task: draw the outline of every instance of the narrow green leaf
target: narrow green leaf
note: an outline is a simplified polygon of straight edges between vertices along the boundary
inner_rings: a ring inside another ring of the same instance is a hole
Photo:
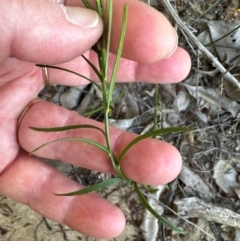
[[[161,216],[150,206],[148,202],[144,196],[141,192],[137,184],[134,181],[134,187],[137,194],[144,207],[158,219],[162,224],[178,233],[182,234],[186,234],[188,233],[184,230],[180,228],[175,227],[171,222]]]
[[[100,50],[97,44],[93,45],[91,49],[98,55],[99,55],[101,51]]]
[[[119,166],[120,165],[122,160],[124,156],[129,150],[129,149],[137,143],[147,138],[152,137],[159,135],[167,134],[172,133],[184,132],[191,131],[191,129],[187,128],[175,127],[171,127],[169,128],[165,128],[151,131],[145,134],[141,135],[137,137],[127,145],[121,153],[118,159]]]
[[[240,25],[237,26],[237,27],[230,31],[226,34],[219,38],[215,40],[210,42],[210,43],[203,45],[206,47],[216,44],[217,42],[225,38],[231,34],[233,33],[240,28]]]
[[[36,64],[37,67],[44,67],[49,68],[56,69],[71,73],[78,76],[83,78],[87,80],[91,83],[94,84],[101,92],[101,86],[97,84],[97,83],[90,79],[86,77],[85,76],[71,70],[63,68],[56,66],[48,65],[40,64]]]
[[[103,135],[105,134],[103,130],[102,129],[92,125],[71,125],[67,126],[61,127],[45,128],[33,127],[28,127],[31,129],[36,131],[47,132],[53,132],[64,131],[73,129],[88,128],[94,129],[98,130],[103,133]]]
[[[202,11],[201,15],[194,19],[189,25],[192,26],[193,24],[194,23],[198,21],[200,19],[208,12],[218,4],[220,4],[218,3],[222,1],[223,0],[219,0],[215,1],[212,5],[211,3],[210,7],[203,12]]]
[[[99,113],[97,112],[103,111],[103,106],[102,106],[100,107],[99,107],[93,110],[89,110],[88,112],[88,109],[82,113],[79,114],[81,114],[85,116],[85,117],[89,117],[94,114]]]
[[[69,137],[67,138],[63,138],[55,140],[45,143],[42,145],[36,148],[32,151],[31,150],[30,155],[34,154],[37,151],[45,147],[53,144],[58,142],[67,141],[80,141],[91,145],[94,146],[103,151],[109,155],[110,155],[109,150],[104,146],[100,144],[99,143],[89,139],[85,138]]]
[[[85,6],[85,7],[90,9],[94,9],[94,8],[90,3],[88,0],[81,0]]]
[[[155,193],[160,189],[156,188],[152,188],[151,186],[147,185],[143,185],[144,189],[148,192],[151,193]]]
[[[103,39],[103,43],[104,45],[107,44],[104,47],[106,52],[105,57],[104,70],[104,74],[107,78],[108,70],[108,65],[110,49],[111,36],[112,24],[112,16],[113,12],[112,7],[112,0],[107,0],[106,3],[106,7],[104,17],[104,30],[107,31],[107,34],[104,33]],[[105,39],[105,34],[107,37],[106,41]]]
[[[89,65],[93,70],[98,77],[101,82],[102,82],[102,75],[98,70],[92,63],[92,62],[87,59],[84,55],[81,55],[82,57]]]
[[[54,193],[55,195],[60,196],[73,196],[86,194],[91,192],[99,190],[110,186],[116,184],[121,181],[123,181],[119,178],[112,178],[114,179],[110,179],[99,183],[85,188],[81,189],[77,191],[72,192],[63,194],[58,194]]]
[[[111,77],[109,89],[108,96],[108,109],[110,104],[113,91],[116,77],[119,66],[120,60],[122,53],[124,41],[126,33],[127,24],[128,10],[126,3],[124,6],[123,13],[123,20],[122,25],[120,38],[118,48],[114,65]]]
[[[97,7],[97,11],[100,16],[102,17],[103,13],[102,5],[102,1],[100,0],[96,0]]]
[[[155,84],[154,102],[155,106],[154,104],[154,125],[153,129],[156,130],[158,129],[158,111],[160,108],[159,104],[160,96],[158,86],[159,85]]]

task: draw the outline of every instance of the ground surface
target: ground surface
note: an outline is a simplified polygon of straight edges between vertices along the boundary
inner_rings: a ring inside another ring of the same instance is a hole
[[[229,241],[240,240],[238,231],[240,227],[239,208],[239,180],[238,176],[240,164],[239,116],[240,106],[238,102],[239,94],[230,85],[230,92],[228,83],[207,58],[198,51],[194,44],[188,38],[187,34],[178,29],[179,35],[179,44],[190,52],[192,60],[192,71],[186,79],[183,84],[160,86],[141,84],[134,84],[122,86],[117,86],[115,94],[118,99],[112,107],[112,120],[116,126],[138,133],[144,133],[153,126],[155,101],[154,95],[156,91],[160,93],[161,101],[157,101],[158,111],[156,116],[159,127],[177,126],[193,128],[193,132],[186,134],[172,134],[162,137],[180,150],[184,161],[184,167],[182,173],[173,183],[169,184],[169,189],[164,189],[159,197],[152,197],[160,206],[160,201],[173,209],[187,220],[177,218],[165,207],[164,216],[171,220],[174,224],[188,231],[187,236],[179,235],[159,225],[155,227],[153,223],[142,228],[141,224],[146,214],[131,188],[120,185],[100,193],[121,208],[126,216],[127,226],[123,234],[114,240],[121,241],[153,241],[157,240],[202,241]],[[81,235],[66,227],[45,219],[26,207],[4,197],[0,197],[0,241],[26,241],[97,240]],[[209,21],[224,21],[228,25],[220,26],[219,30],[229,28],[239,22],[240,16],[238,1],[222,0],[218,1],[206,0],[178,0],[173,3],[179,15],[191,31],[197,36],[205,31],[209,31]],[[100,105],[99,95],[92,87],[88,87],[83,91],[79,88],[72,88],[68,89],[56,86],[44,90],[40,95],[41,97],[66,106],[95,119],[101,120],[101,113],[90,113]],[[57,162],[50,163],[71,177],[81,181],[85,185],[91,185],[107,178],[102,174],[90,172],[86,170],[66,165],[61,165]],[[239,47],[237,43],[240,39],[239,34],[235,32],[226,38],[230,38],[231,45],[226,40],[222,55],[213,48],[211,50],[224,66],[237,74],[239,70],[231,63],[239,61],[229,51],[233,48],[235,53]],[[177,27],[170,14],[162,5],[160,0],[148,2],[163,12],[172,21],[173,25]],[[63,91],[70,99],[77,95],[77,99],[69,103],[60,97]],[[145,237],[144,232],[153,234],[156,230],[156,237]],[[211,22],[211,26],[216,27],[220,22]],[[210,10],[206,10],[212,6]]]

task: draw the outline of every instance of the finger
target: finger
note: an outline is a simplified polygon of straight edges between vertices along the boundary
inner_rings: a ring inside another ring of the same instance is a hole
[[[123,50],[123,57],[129,59],[140,62],[148,63],[149,62],[154,62],[166,57],[170,56],[175,50],[177,46],[178,41],[176,32],[167,19],[163,15],[153,8],[146,4],[142,2],[138,1],[129,0],[127,1],[114,1],[113,17],[113,21],[114,25],[112,31],[112,44],[111,49],[114,54],[118,48],[118,43],[120,36],[120,31],[122,23],[122,16],[123,8],[124,4],[127,4],[128,10],[128,18],[127,31],[125,40],[124,44],[125,46]]]
[[[133,61],[122,58],[120,64],[117,76],[117,82],[123,82],[142,81],[152,83],[173,83],[181,81],[188,75],[191,64],[190,58],[187,52],[181,48],[177,48],[174,54],[170,57],[151,64],[137,63]],[[41,68],[36,68],[32,65],[28,65],[27,69],[15,59],[10,59],[0,63],[0,76],[5,76],[1,81],[0,85],[4,83],[5,78],[8,83],[9,79],[14,79],[19,76],[24,76],[24,78],[19,78],[19,84],[28,88],[29,94],[33,93],[35,95],[39,91],[32,93],[32,87],[38,86],[38,90],[40,90],[44,84],[42,70]],[[54,84],[65,85],[69,86],[73,85],[84,85],[89,83],[87,80],[68,72],[60,70],[48,68],[49,83]],[[97,77],[89,67],[82,57],[79,57],[67,63],[58,65],[56,66],[65,68],[78,73],[96,81],[99,81]],[[93,54],[89,55],[89,53],[84,55],[89,58],[96,65],[97,61]],[[109,63],[109,69],[112,69],[114,62],[114,56],[111,55]],[[16,91],[22,88],[17,87]],[[25,84],[20,84],[23,80]],[[30,101],[25,98],[27,102],[26,104]],[[13,73],[12,69],[16,69]],[[32,81],[36,82],[33,85]],[[20,100],[14,99],[18,102]],[[109,79],[111,74],[109,73]]]
[[[165,84],[168,83],[175,83],[180,81],[184,79],[188,74],[191,66],[191,62],[190,58],[188,54],[185,50],[181,48],[177,48],[173,55],[168,58],[158,61],[154,63],[137,63],[137,62],[122,58],[121,59],[117,75],[117,82],[132,82],[134,81]],[[48,68],[50,82],[54,84],[67,85],[75,85],[88,84],[89,82],[85,79],[78,76],[61,70]],[[65,68],[78,73],[90,79],[95,81],[99,81],[98,77],[94,73],[86,62],[82,57],[79,57],[70,62],[58,65],[58,67]],[[88,52],[83,55],[89,58],[91,62],[97,65],[97,61],[96,56],[92,53]],[[110,55],[109,62],[109,80],[111,76],[111,71],[114,65],[115,56]]]
[[[42,127],[50,127],[71,125],[78,124],[91,124],[103,128],[103,124],[80,116],[76,113],[50,103],[44,102],[38,102],[31,107],[23,118],[19,131],[19,140],[22,147],[29,152],[41,145],[49,141],[66,137],[79,137],[91,139],[103,145],[106,145],[103,134],[99,131],[88,129],[73,130],[65,132],[49,133],[37,132],[29,129],[29,126]],[[170,144],[153,139],[148,139],[138,143],[135,147],[131,148],[124,158],[121,165],[123,173],[129,178],[137,182],[148,184],[157,185],[169,182],[177,176],[181,169],[181,158],[178,151]],[[61,160],[72,164],[90,169],[108,173],[114,173],[112,166],[106,153],[105,153],[93,146],[82,142],[72,141],[67,142],[61,142],[43,148],[35,153],[38,156],[57,160]],[[118,156],[129,142],[137,136],[131,133],[125,132],[115,128],[111,128],[111,146]]]
[[[76,230],[86,235],[98,238],[104,238],[109,239],[117,236],[123,231],[125,224],[125,219],[121,211],[116,207],[93,193],[80,196],[68,197],[60,197],[53,194],[54,193],[65,193],[78,190],[83,187],[82,186],[69,179],[58,171],[23,152],[18,155],[13,163],[0,175],[0,193],[13,199],[29,206],[38,213],[59,223],[63,223]]]
[[[4,2],[0,10],[1,21],[4,22],[3,29],[4,34],[0,38],[3,51],[1,51],[0,60],[3,60],[10,55],[24,61],[51,64],[55,64],[68,61],[80,55],[90,48],[99,38],[102,33],[102,22],[96,13],[93,11],[82,8],[63,8],[63,5],[48,1],[37,1],[26,0],[14,2],[14,6],[9,2]],[[177,39],[175,31],[164,16],[149,6],[139,1],[128,0],[126,1],[114,1],[113,14],[112,50],[114,54],[117,48],[121,26],[122,12],[124,3],[128,4],[129,10],[127,32],[122,57],[141,62],[154,62],[168,56],[173,53],[177,45]],[[11,18],[5,14],[10,8],[12,11]],[[151,28],[148,26],[151,22]]]
[[[126,4],[128,8],[127,29],[126,38],[124,43],[123,56],[125,58],[140,62],[148,63],[149,62],[154,62],[171,55],[175,51],[178,41],[176,32],[170,24],[163,14],[146,4],[140,1],[132,0],[127,0],[123,1],[113,1],[113,18],[112,41],[111,51],[115,54],[117,49],[121,30],[122,22],[123,7]],[[76,6],[83,6],[82,1],[74,0],[65,0],[65,5]]]
[[[4,23],[2,26],[0,38],[1,45],[0,58],[0,62],[10,56],[29,62],[52,63],[57,64],[55,63],[65,62],[76,57],[91,48],[91,46],[97,42],[102,33],[103,26],[102,21],[95,11],[83,8],[65,7],[53,1],[36,1],[26,0],[13,2],[1,0],[0,21]],[[6,14],[11,8],[11,14]]]
[[[7,167],[11,161],[15,158],[19,150],[19,145],[17,141],[17,122],[19,117],[24,109],[29,103],[29,102],[35,98],[42,87],[42,81],[36,81],[36,79],[40,79],[41,75],[36,71],[32,71],[32,66],[25,67],[27,66],[14,58],[10,58],[7,60],[0,64],[0,120],[0,134],[1,138],[0,145],[0,174],[3,169]],[[9,79],[14,80],[9,82]]]

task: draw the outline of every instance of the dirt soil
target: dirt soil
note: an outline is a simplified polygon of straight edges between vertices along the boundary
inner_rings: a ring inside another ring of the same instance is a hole
[[[177,26],[168,10],[164,8],[160,0],[150,0],[146,2],[165,14],[176,28],[179,35],[179,45],[188,51],[192,59],[192,70],[183,83],[154,87],[156,86],[138,83],[121,86],[117,85],[116,95],[122,97],[112,108],[112,118],[117,126],[139,134],[145,132],[153,127],[155,106],[158,105],[157,121],[159,128],[174,126],[190,128],[194,131],[184,134],[169,134],[161,138],[177,147],[182,155],[185,168],[177,179],[169,184],[169,189],[165,189],[157,200],[158,206],[164,207],[164,216],[173,222],[177,226],[185,229],[189,233],[186,235],[180,235],[159,224],[157,229],[155,238],[146,238],[145,232],[153,233],[153,226],[149,225],[147,229],[143,232],[141,225],[145,215],[144,209],[131,188],[120,184],[99,193],[122,209],[127,219],[126,228],[122,235],[112,240],[121,241],[217,241],[239,241],[240,220],[239,215],[240,163],[239,116],[240,107],[238,95],[235,90],[227,91],[228,85],[222,74],[213,66],[212,61],[206,58],[189,39],[187,35]],[[15,202],[0,195],[0,241],[7,241],[70,241],[85,240],[94,241],[98,240],[83,235],[39,215],[26,206]],[[230,26],[240,22],[240,9],[239,2],[234,0],[177,0],[172,2],[178,14],[196,37],[205,31],[209,32],[208,23],[212,21],[224,21]],[[86,185],[94,184],[105,179],[105,175],[54,161],[45,160],[72,178]],[[88,86],[82,93],[77,107],[71,108],[82,114],[88,113],[101,105],[98,94]],[[60,97],[62,93],[71,90],[64,87],[56,86],[49,88],[45,88],[38,96],[61,105]],[[221,58],[214,45],[210,50],[227,69],[233,70],[236,66],[226,61],[227,57]],[[78,107],[89,93],[93,104],[86,109],[86,105]],[[89,116],[95,119],[101,120],[101,113],[96,113]],[[157,90],[161,98],[156,105],[154,94]],[[184,209],[184,203],[198,200]],[[168,208],[178,212],[181,217],[177,217]],[[236,36],[232,41],[232,45],[240,40]],[[220,22],[211,22],[214,26]],[[198,204],[203,202],[203,209]],[[124,124],[118,120],[125,120]],[[227,50],[224,56],[229,55]],[[207,205],[212,205],[208,209]]]

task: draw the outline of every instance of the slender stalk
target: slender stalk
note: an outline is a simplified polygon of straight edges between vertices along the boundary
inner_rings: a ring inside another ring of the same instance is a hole
[[[219,38],[215,40],[210,42],[210,43],[203,45],[206,47],[213,45],[223,39],[230,35],[240,28],[240,25],[238,25],[238,26],[234,28],[234,29],[230,31],[226,34]]]
[[[199,16],[193,21],[190,23],[190,26],[197,21],[208,12],[214,7],[218,4],[219,4],[220,1],[222,1],[222,0],[218,0],[214,3],[206,10]]]
[[[159,101],[159,91],[157,83],[155,86],[154,100],[155,104],[154,109],[154,125],[153,130],[157,130],[158,128],[158,113],[159,105],[158,107]]]

